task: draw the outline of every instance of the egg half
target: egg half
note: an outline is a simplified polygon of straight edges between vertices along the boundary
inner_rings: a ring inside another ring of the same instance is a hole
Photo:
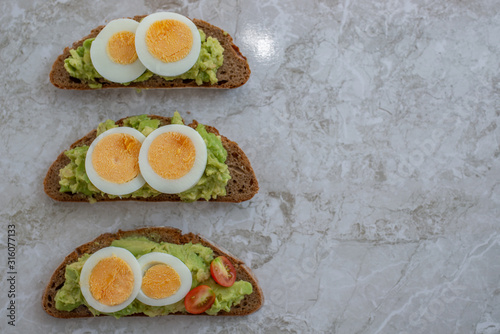
[[[132,253],[123,248],[115,247],[107,247],[101,249],[90,256],[83,265],[80,277],[80,288],[83,296],[88,304],[93,308],[101,312],[110,313],[118,311],[129,305],[137,296],[140,290],[142,282],[141,268],[137,260]]]
[[[120,83],[126,83],[134,80],[144,73],[146,68],[139,59],[136,51],[135,42],[136,30],[139,24],[137,21],[130,19],[118,19],[110,22],[104,27],[91,44],[90,54],[92,63],[97,72],[103,77],[109,81]]]
[[[95,139],[90,146],[87,152],[85,163],[85,167],[87,175],[92,184],[102,192],[113,195],[124,195],[129,194],[140,188],[145,184],[145,180],[141,175],[139,167],[139,155],[142,143],[145,139],[145,136],[137,130],[129,127],[117,127],[104,132]]]
[[[205,170],[207,162],[207,148],[203,139],[199,133],[189,126],[177,124],[170,124],[159,128],[153,131],[144,141],[140,150],[139,157],[139,164],[141,173],[143,177],[150,186],[160,192],[170,194],[180,193],[191,188],[199,181]]]
[[[137,296],[138,300],[145,304],[153,306],[161,306],[173,304],[183,299],[191,289],[192,281],[192,275],[189,269],[180,259],[169,254],[158,252],[154,252],[143,255],[138,259],[143,277],[140,291]]]
[[[199,56],[201,48],[201,40],[199,32],[196,26],[191,20],[184,16],[176,13],[166,12],[159,12],[146,16],[140,23],[136,31],[135,42],[137,54],[142,64],[152,72],[159,75],[166,76],[176,76],[186,72],[195,64]]]

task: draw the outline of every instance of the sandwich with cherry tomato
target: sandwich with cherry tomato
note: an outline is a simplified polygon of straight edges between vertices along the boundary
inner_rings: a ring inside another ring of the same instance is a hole
[[[249,268],[240,260],[198,235],[192,233],[182,234],[180,230],[169,227],[151,227],[134,230],[103,234],[92,241],[80,246],[67,256],[54,272],[44,292],[42,299],[43,308],[49,315],[59,318],[76,318],[100,316],[113,316],[117,318],[132,316],[153,316],[182,314],[193,315],[201,314],[223,316],[247,315],[258,310],[263,303],[264,297],[257,280]]]

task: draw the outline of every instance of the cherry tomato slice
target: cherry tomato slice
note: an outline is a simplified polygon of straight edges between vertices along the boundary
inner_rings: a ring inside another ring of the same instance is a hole
[[[227,258],[223,256],[219,256],[211,262],[210,268],[211,274],[214,280],[220,285],[225,287],[229,287],[233,285],[236,279],[236,270],[232,264]]]
[[[210,308],[215,301],[216,297],[215,293],[209,286],[205,285],[200,285],[189,292],[186,296],[184,300],[184,304],[187,312],[193,314],[200,314],[204,312]]]

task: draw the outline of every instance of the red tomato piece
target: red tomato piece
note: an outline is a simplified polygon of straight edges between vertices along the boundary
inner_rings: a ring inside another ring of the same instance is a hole
[[[184,304],[187,312],[193,314],[200,314],[204,312],[210,308],[215,301],[216,297],[215,293],[209,286],[205,285],[200,285],[189,292],[186,296],[184,300]]]
[[[227,258],[223,256],[219,256],[211,262],[210,268],[211,274],[214,280],[220,285],[225,287],[229,287],[233,285],[236,280],[236,271],[233,265]]]

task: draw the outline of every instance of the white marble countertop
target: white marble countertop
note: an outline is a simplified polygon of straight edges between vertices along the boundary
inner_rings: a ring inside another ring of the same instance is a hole
[[[3,174],[0,195],[1,238],[0,257],[0,332],[19,333],[135,333],[156,332],[287,333],[310,332],[351,333],[500,333],[500,4],[496,0],[446,1],[321,1],[157,1],[43,1],[21,0],[0,2],[1,133],[0,164]],[[112,319],[63,320],[50,317],[41,308],[41,296],[51,274],[68,252],[104,232],[164,224],[200,234],[227,249],[247,263],[257,275],[266,297],[264,306],[251,316],[227,318],[171,316],[151,319]],[[103,120],[143,113],[170,115],[178,109],[185,118],[216,126],[227,137],[237,142],[249,157],[261,186],[255,198],[242,204],[182,203],[143,204],[139,203],[78,204],[56,203],[44,194],[42,183],[47,169],[58,154]],[[111,19],[161,11],[173,11],[217,25],[229,33],[248,60],[253,74],[246,85],[230,91],[197,90],[155,91],[115,90],[84,92],[58,90],[50,84],[48,76],[53,62],[65,47]],[[8,224],[16,225],[16,297],[9,298],[8,238]],[[7,308],[12,299],[16,304],[16,327],[9,326]]]

